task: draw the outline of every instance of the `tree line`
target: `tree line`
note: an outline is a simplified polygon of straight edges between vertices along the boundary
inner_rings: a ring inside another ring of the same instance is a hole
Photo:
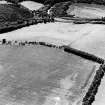
[[[103,65],[105,64],[101,65],[99,69],[96,71],[96,75],[94,77],[92,84],[91,84],[89,89],[84,98],[83,99],[83,104],[81,105],[90,105],[94,102],[92,101],[95,101],[95,95],[97,94],[99,86],[100,86],[102,78],[104,77],[105,71],[105,65]]]
[[[3,38],[0,42],[1,42],[1,45],[8,45],[12,46],[15,45],[20,46],[33,45],[41,45],[49,47],[62,49],[63,47],[64,46],[59,46],[45,42],[39,41],[16,41],[18,40],[11,41],[4,38],[4,40]]]

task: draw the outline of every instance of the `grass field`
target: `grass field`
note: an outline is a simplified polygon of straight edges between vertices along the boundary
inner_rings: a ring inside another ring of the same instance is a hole
[[[84,3],[77,4],[79,3],[71,5],[70,4],[68,11],[67,9],[67,14],[70,15],[74,15],[75,17],[88,18],[100,18],[105,16],[105,11],[104,13],[105,7],[103,5],[89,4],[82,4]]]
[[[105,7],[104,5],[91,4],[81,3],[62,2],[60,3],[58,3],[56,4],[48,10],[48,13],[53,16],[56,17],[55,20],[56,21],[61,22],[72,23],[72,22],[76,24],[84,24],[88,23],[95,24],[105,24],[105,21],[101,19],[103,18],[101,17],[105,17],[105,11],[104,13]]]
[[[36,10],[42,7],[44,5],[36,2],[30,1],[24,1],[20,3],[22,4],[20,5],[22,5],[30,9],[31,10]]]
[[[81,58],[77,56],[70,54],[67,53],[60,49],[52,48],[47,47],[38,45],[36,46],[25,46],[27,47],[21,46],[7,46],[3,45],[5,46],[0,46],[0,65],[1,63],[0,70],[0,105],[29,105],[49,105],[50,101],[51,103],[53,97],[58,97],[58,96],[62,98],[62,102],[68,102],[68,98],[71,102],[75,102],[78,99],[80,102],[80,96],[81,96],[87,92],[87,87],[89,86],[92,81],[93,76],[95,73],[96,69],[98,69],[99,65]],[[67,100],[65,100],[65,95],[69,96],[66,96]]]

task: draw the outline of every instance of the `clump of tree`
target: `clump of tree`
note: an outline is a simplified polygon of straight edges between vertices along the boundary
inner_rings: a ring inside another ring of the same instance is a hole
[[[7,40],[6,42],[6,39],[2,39],[2,44],[6,44]]]

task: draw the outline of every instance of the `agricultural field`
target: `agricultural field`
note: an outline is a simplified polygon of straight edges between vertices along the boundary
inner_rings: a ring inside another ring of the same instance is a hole
[[[48,105],[51,103],[54,104],[53,102],[53,98],[59,97],[62,99],[61,103],[67,103],[67,105],[73,103],[80,105],[81,105],[82,100],[88,90],[88,89],[90,85],[93,81],[94,76],[99,67],[99,64],[93,62],[63,51],[62,49],[54,48],[47,47],[42,45],[24,46],[12,45],[14,46],[6,45],[0,45],[0,105],[18,105]]]
[[[42,7],[43,6],[45,6],[43,4],[31,1],[24,1],[20,3],[22,4],[20,5],[24,5],[22,6],[26,7],[31,10],[36,10]]]
[[[105,17],[105,11],[104,13],[105,8],[104,5],[89,4],[85,4],[81,3],[80,4],[78,3],[76,4],[74,4],[70,5],[68,11],[67,9],[67,14],[70,15],[74,15],[74,17],[86,18],[90,18],[91,19]]]

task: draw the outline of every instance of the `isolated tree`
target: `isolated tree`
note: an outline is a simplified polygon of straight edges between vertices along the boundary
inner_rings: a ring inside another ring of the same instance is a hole
[[[6,44],[6,39],[2,39],[2,44]]]

